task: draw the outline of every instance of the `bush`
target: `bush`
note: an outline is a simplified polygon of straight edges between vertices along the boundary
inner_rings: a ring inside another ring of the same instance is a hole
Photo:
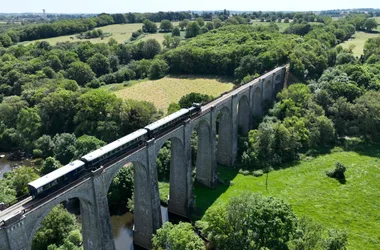
[[[339,231],[335,229],[330,229],[328,232],[328,236],[325,240],[324,242],[324,246],[326,250],[338,250],[342,249],[342,250],[346,249],[347,238],[347,234],[344,232]]]
[[[241,174],[245,176],[246,176],[250,175],[250,171],[248,170],[244,170],[240,169],[239,172],[239,174]]]
[[[153,80],[158,79],[159,79],[165,76],[169,69],[169,67],[167,63],[164,60],[160,59],[154,59],[152,63],[149,70],[149,79]]]
[[[263,170],[255,170],[257,171],[253,171],[253,176],[258,177],[262,176],[264,174]]]
[[[356,137],[348,138],[346,137],[344,141],[344,148],[347,150],[354,150],[361,149],[363,145],[364,141],[360,138]]]
[[[335,178],[339,180],[345,180],[345,174],[346,168],[343,163],[337,162],[335,164],[335,168],[334,170],[330,170],[326,171],[326,175],[330,177],[331,178]]]

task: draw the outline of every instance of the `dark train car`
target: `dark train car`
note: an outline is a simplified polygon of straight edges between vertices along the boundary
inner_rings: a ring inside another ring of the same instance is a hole
[[[84,175],[86,171],[85,167],[85,163],[79,160],[75,160],[75,161],[68,164],[46,175],[45,175],[38,179],[27,184],[28,189],[31,196],[36,197],[42,197],[77,179],[83,175]]]

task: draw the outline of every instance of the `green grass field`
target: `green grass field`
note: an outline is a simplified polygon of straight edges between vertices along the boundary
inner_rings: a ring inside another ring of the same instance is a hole
[[[210,95],[216,97],[224,92],[232,89],[234,85],[228,79],[212,77],[180,76],[169,76],[158,80],[150,81],[151,80],[137,82],[128,87],[122,87],[122,84],[110,85],[104,87],[110,90],[114,90],[115,95],[124,99],[133,99],[143,101],[150,101],[159,109],[166,113],[168,107],[170,103],[179,101],[182,96],[194,92]]]
[[[266,176],[258,177],[240,175],[232,168],[218,167],[219,178],[232,180],[234,185],[228,187],[220,184],[216,189],[212,190],[195,185],[195,190],[197,210],[196,217],[201,218],[208,209],[226,202],[231,198],[238,195],[243,191],[259,192],[264,195],[277,197],[289,202],[298,216],[305,215],[328,227],[333,227],[345,230],[348,235],[348,249],[356,250],[379,249],[380,243],[380,157],[380,149],[368,149],[365,153],[345,152],[333,153],[320,156],[308,161],[303,161],[283,169],[270,172],[267,191],[265,184]],[[333,168],[336,161],[344,163],[347,167],[345,184],[341,184],[336,180],[326,176],[325,171]]]
[[[353,51],[354,55],[360,57],[363,53],[363,51],[365,43],[369,38],[380,37],[380,33],[370,33],[360,32],[356,32],[354,36],[351,40],[345,41],[344,43],[340,44],[344,48],[349,48],[350,45],[355,45],[355,47]]]
[[[105,33],[112,33],[112,36],[106,37],[103,39],[99,38],[87,39],[77,39],[76,36],[77,34],[70,35],[38,40],[30,41],[21,43],[26,45],[38,41],[47,41],[51,44],[54,45],[59,42],[64,42],[89,41],[93,43],[97,43],[108,42],[110,38],[114,38],[118,43],[123,43],[131,38],[133,32],[137,31],[137,30],[142,28],[143,24],[141,23],[136,23],[132,24],[120,24],[110,25],[98,28],[96,29],[101,29]],[[159,33],[153,34],[146,35],[145,39],[152,38],[157,38],[161,44],[162,43],[164,34]],[[178,22],[173,22],[173,26],[178,26]],[[159,27],[159,23],[156,23],[158,27]]]
[[[280,28],[280,32],[283,32],[288,26],[289,28],[290,23],[278,23],[276,20],[275,24]],[[262,25],[267,26],[271,23],[269,22],[261,22],[258,20],[254,20],[256,21],[252,21],[252,25],[255,26]]]

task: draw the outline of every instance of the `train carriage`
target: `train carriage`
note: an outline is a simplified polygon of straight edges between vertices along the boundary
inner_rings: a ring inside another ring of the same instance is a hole
[[[101,166],[105,162],[113,159],[145,143],[147,139],[147,131],[144,129],[140,129],[136,131],[115,141],[104,146],[80,158],[86,163],[86,168],[93,170]]]
[[[27,184],[30,195],[34,197],[39,197],[43,196],[48,193],[52,192],[65,185],[77,179],[84,174],[85,170],[85,163],[79,160],[76,160],[72,162],[46,175],[45,175],[38,179]]]

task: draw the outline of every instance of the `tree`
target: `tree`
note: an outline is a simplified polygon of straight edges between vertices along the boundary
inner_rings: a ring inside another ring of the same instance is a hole
[[[187,27],[190,22],[191,21],[187,19],[183,19],[185,20],[179,22],[179,26],[182,31]]]
[[[27,184],[39,178],[39,176],[33,171],[35,170],[29,167],[23,166],[13,171],[12,180],[11,179],[13,189],[16,191],[18,197],[28,193]]]
[[[149,20],[147,18],[143,23],[143,31],[149,33],[156,33],[157,31],[157,25]]]
[[[291,238],[296,228],[296,218],[290,205],[280,200],[270,197],[264,197],[260,195],[246,192],[239,196],[234,197],[228,201],[226,205],[217,208],[207,213],[205,217],[206,224],[203,231],[217,248],[222,249],[284,249]]]
[[[75,134],[63,133],[55,135],[53,139],[54,143],[54,154],[56,159],[60,161],[63,165],[67,164],[74,159],[75,154],[76,150],[76,142],[77,140]]]
[[[95,76],[95,74],[92,70],[88,64],[81,62],[73,62],[67,70],[66,73],[67,78],[70,79],[75,80],[78,84],[82,86],[86,83],[91,82],[92,78],[93,80]]]
[[[165,60],[159,59],[155,59],[152,63],[149,70],[149,79],[153,80],[158,79],[159,79],[165,76],[166,73],[168,72],[169,68]]]
[[[159,42],[157,40],[153,39],[148,39],[148,40],[144,42],[143,47],[143,57],[146,59],[152,59],[158,54],[161,52],[161,46]]]
[[[206,27],[208,30],[212,30],[216,27],[214,27],[214,23],[212,22],[208,22],[206,23]]]
[[[91,68],[92,70],[97,76],[98,77],[105,74],[109,73],[111,71],[110,66],[109,60],[105,56],[100,53],[97,53],[88,60],[88,64]]]
[[[201,238],[195,234],[192,227],[190,223],[186,223],[182,222],[174,226],[171,222],[165,222],[162,228],[157,230],[157,233],[153,235],[152,243],[153,245],[153,249],[162,249],[183,250],[183,249],[190,250],[204,250],[205,246]]]
[[[0,44],[4,47],[8,47],[12,45],[13,44],[12,40],[10,36],[6,34],[1,34],[0,37]]]
[[[161,181],[168,182],[170,177],[170,171],[171,151],[171,145],[172,144],[168,143],[161,148],[157,156],[156,161],[157,170],[158,176],[158,180]]]
[[[175,37],[179,37],[180,35],[180,30],[177,26],[173,28],[172,32],[172,36]]]
[[[128,198],[131,198],[133,193],[134,187],[134,171],[132,165],[128,165],[121,168],[114,178],[109,188],[108,195],[108,202],[110,210],[112,214],[122,213],[126,211],[127,209]]]
[[[168,108],[167,113],[169,115],[176,112],[177,110],[178,112],[181,108],[181,106],[177,103],[170,103]]]
[[[212,96],[202,94],[193,92],[192,93],[182,96],[178,103],[181,108],[188,108],[192,106],[194,102],[195,103],[201,103],[199,104],[205,103],[214,99]]]
[[[34,141],[35,140],[39,137],[40,133],[41,123],[41,119],[36,110],[36,109],[32,108],[28,108],[26,109],[22,109],[18,115],[17,124],[17,129],[21,136],[25,148],[31,150],[32,145]]]
[[[217,29],[221,27],[222,27],[223,23],[219,18],[216,18],[212,20],[212,24],[213,23],[215,28]]]
[[[201,29],[198,23],[199,22],[190,22],[187,27],[186,30],[186,38],[190,38],[195,37],[200,34],[200,29]]]
[[[205,24],[205,22],[203,18],[202,17],[198,17],[196,20],[196,22],[200,25],[198,26],[203,27]]]
[[[50,244],[55,244],[60,245],[64,244],[64,240],[69,236],[71,231],[75,230],[77,228],[75,215],[70,214],[61,204],[53,208],[51,211],[43,220],[40,227],[33,238],[32,247],[33,250],[46,250]]]
[[[44,175],[45,175],[61,167],[61,166],[60,162],[56,160],[56,159],[52,157],[48,157],[45,161],[43,161],[41,170],[41,174]]]
[[[95,136],[83,135],[77,139],[76,144],[76,157],[79,158],[84,155],[93,151],[107,144],[104,141],[97,139]]]
[[[376,20],[372,18],[367,18],[363,25],[366,30],[370,32],[371,30],[372,32],[372,30],[377,28],[378,24]]]
[[[171,32],[173,29],[173,24],[168,20],[165,19],[161,21],[160,26],[160,30],[164,32]]]

